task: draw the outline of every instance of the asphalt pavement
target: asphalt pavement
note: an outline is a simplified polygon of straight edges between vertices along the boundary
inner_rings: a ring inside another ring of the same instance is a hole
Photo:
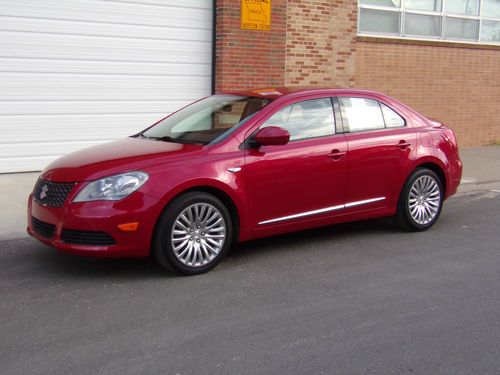
[[[500,188],[495,169],[487,172],[496,159],[486,166],[484,153],[475,158],[483,161],[477,170],[465,165],[473,172],[485,168],[485,176],[466,179],[459,194],[446,201],[441,218],[433,228],[423,233],[402,232],[387,219],[345,224],[249,242],[236,246],[222,264],[208,274],[192,277],[180,277],[164,271],[150,260],[93,260],[61,254],[25,236],[0,239],[0,371],[2,375],[27,374],[326,374],[500,374]]]
[[[222,264],[210,273],[194,277],[180,277],[165,272],[150,261],[126,260],[92,260],[63,255],[29,238],[1,241],[0,361],[3,374],[231,374],[498,374],[500,370],[500,253],[498,225],[500,218],[500,192],[476,191],[447,200],[440,222],[425,233],[402,233],[387,219],[341,225],[246,243],[236,247]]]

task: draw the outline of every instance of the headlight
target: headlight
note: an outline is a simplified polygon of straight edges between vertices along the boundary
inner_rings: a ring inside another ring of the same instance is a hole
[[[102,200],[119,200],[126,197],[138,189],[147,181],[148,176],[145,172],[130,172],[108,177],[88,183],[77,195],[73,200],[73,202],[82,202]]]

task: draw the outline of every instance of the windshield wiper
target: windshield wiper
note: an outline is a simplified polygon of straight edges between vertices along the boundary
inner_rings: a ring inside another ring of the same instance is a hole
[[[205,143],[199,141],[185,140],[168,136],[157,137],[153,136],[145,136],[144,134],[140,134],[140,137],[151,140],[155,140],[159,141],[176,143],[187,144],[203,144]]]

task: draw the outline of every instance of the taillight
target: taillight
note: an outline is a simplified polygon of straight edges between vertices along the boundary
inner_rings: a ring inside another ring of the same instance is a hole
[[[450,143],[456,147],[457,147],[457,142],[456,137],[454,133],[451,129],[447,128],[444,132],[444,136]]]

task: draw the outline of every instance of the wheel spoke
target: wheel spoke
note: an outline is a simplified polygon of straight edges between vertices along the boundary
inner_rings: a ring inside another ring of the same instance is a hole
[[[219,217],[216,221],[207,226],[206,225],[206,229],[211,229],[222,221],[224,219],[221,217]]]

